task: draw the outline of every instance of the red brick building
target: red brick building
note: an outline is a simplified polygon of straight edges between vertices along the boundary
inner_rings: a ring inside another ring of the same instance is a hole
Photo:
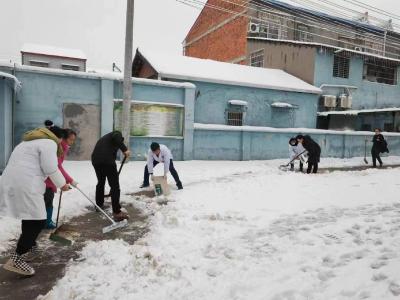
[[[228,1],[216,0],[209,0],[187,35],[184,42],[184,55],[201,58],[208,58],[220,61],[239,63],[244,63],[246,59],[247,49],[247,30],[249,22],[247,15],[247,10],[248,0],[232,0]]]

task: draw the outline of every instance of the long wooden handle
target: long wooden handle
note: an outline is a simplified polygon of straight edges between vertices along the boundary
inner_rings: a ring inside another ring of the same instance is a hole
[[[56,223],[56,228],[58,228],[59,215],[61,206],[62,192],[61,190],[60,192],[59,201],[57,214]]]

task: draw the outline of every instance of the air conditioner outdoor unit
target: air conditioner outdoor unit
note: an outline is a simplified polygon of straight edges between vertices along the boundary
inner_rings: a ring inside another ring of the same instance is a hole
[[[249,25],[249,33],[259,33],[260,31],[260,25],[256,23],[250,22]]]
[[[352,106],[352,96],[348,96],[348,95],[343,94],[339,96],[339,105],[341,108],[350,109]]]
[[[323,95],[323,106],[327,108],[335,108],[337,104],[337,99],[335,95]]]

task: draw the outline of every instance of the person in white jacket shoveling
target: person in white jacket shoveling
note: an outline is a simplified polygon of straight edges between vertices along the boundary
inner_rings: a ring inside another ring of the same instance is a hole
[[[147,163],[145,167],[143,185],[142,183],[141,188],[149,187],[149,180],[150,174],[153,181],[153,169],[159,162],[164,163],[164,177],[167,177],[168,172],[170,172],[174,179],[176,183],[176,185],[179,190],[183,189],[183,185],[175,168],[174,167],[172,154],[168,147],[162,144],[161,145],[155,142],[153,142],[150,147],[148,154]]]
[[[298,142],[296,138],[292,137],[289,141],[289,158],[291,162],[290,165],[290,170],[294,172],[294,164],[296,160],[299,160],[300,167],[299,168],[300,172],[303,172],[303,164],[306,160],[306,150],[302,145],[302,144]]]
[[[8,216],[22,220],[22,232],[17,243],[16,249],[9,259],[3,266],[4,269],[26,276],[31,276],[35,274],[35,270],[27,263],[36,254],[37,250],[36,240],[39,234],[44,227],[46,222],[46,211],[43,196],[45,192],[45,180],[48,176],[57,188],[61,188],[62,192],[70,189],[58,167],[58,161],[57,156],[62,155],[62,149],[60,146],[61,137],[63,136],[63,129],[55,126],[50,129],[44,128],[39,128],[28,132],[24,135],[23,140],[14,150],[4,171],[0,179],[0,216]]]

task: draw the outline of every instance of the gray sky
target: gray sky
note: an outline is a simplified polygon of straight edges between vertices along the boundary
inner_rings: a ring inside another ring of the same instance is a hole
[[[1,0],[0,9],[0,58],[20,62],[20,50],[24,42],[50,45],[67,48],[75,48],[83,50],[88,57],[88,67],[109,70],[114,61],[122,69],[123,65],[125,21],[126,0]],[[136,0],[134,42],[134,46],[143,46],[147,48],[153,48],[169,53],[180,53],[182,49],[182,41],[195,20],[200,11],[194,8],[182,4],[174,0]],[[400,7],[397,0],[360,0],[363,2],[400,15]],[[344,1],[332,0],[343,6]]]

